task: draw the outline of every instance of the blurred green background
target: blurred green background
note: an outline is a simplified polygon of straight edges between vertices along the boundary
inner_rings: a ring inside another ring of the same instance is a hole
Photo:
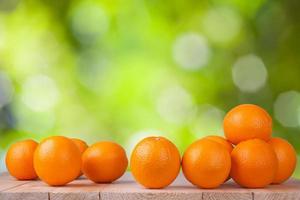
[[[59,135],[82,138],[90,144],[100,140],[114,140],[123,145],[129,154],[135,143],[142,138],[151,135],[162,135],[168,137],[177,145],[181,152],[195,139],[212,134],[223,135],[222,122],[224,115],[230,108],[242,103],[253,103],[262,106],[273,116],[274,126],[274,135],[288,139],[300,154],[300,38],[300,2],[296,0],[281,1],[261,0],[246,1],[242,0],[179,1],[136,0],[132,1],[122,0],[111,1],[107,0],[62,0],[0,0],[0,139],[1,171],[6,170],[3,161],[6,150],[11,143],[24,138],[33,138],[38,141],[46,136]],[[294,176],[300,177],[299,166]]]

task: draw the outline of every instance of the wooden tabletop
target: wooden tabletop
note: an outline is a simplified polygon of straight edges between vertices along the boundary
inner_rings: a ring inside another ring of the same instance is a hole
[[[180,199],[195,200],[204,200],[208,199],[215,200],[219,199],[238,200],[247,200],[260,199],[264,200],[279,199],[300,199],[300,181],[295,180],[291,180],[281,185],[272,185],[262,189],[247,189],[239,187],[231,180],[217,189],[198,189],[186,181],[181,173],[171,186],[161,190],[145,189],[134,181],[130,173],[127,172],[121,179],[111,184],[96,184],[88,180],[83,177],[68,184],[68,185],[61,187],[51,187],[38,180],[36,181],[17,181],[6,173],[0,174],[0,200],[13,200],[17,199],[28,200],[96,200],[119,199],[125,200],[150,199],[165,200],[169,199],[174,200]]]

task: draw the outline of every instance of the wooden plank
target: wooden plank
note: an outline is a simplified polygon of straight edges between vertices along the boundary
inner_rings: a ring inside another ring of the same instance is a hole
[[[13,178],[15,177],[10,176],[8,172],[3,172],[5,173],[1,173],[0,178],[0,182],[5,181],[15,181],[18,179]]]
[[[65,186],[59,187],[51,187],[40,181],[18,181],[6,174],[0,175],[0,200],[16,200],[20,199],[25,200],[104,200],[112,199],[123,200],[152,199],[165,200],[170,199],[175,200],[179,199],[204,200],[216,200],[220,199],[235,200],[256,200],[265,199],[269,200],[278,199],[300,199],[300,181],[291,180],[281,185],[272,185],[262,189],[248,189],[242,188],[237,185],[231,180],[217,189],[199,189],[192,185],[180,174],[173,184],[166,188],[158,190],[146,189],[142,186],[136,183],[130,173],[126,173],[121,179],[111,184],[96,184],[84,178],[76,180]]]
[[[0,193],[0,199],[7,200],[48,200],[48,194],[46,193],[35,193],[27,192],[11,193],[7,192],[9,193]]]
[[[38,180],[34,181],[32,181],[27,183],[27,184],[20,185],[16,187],[5,190],[0,192],[0,199],[7,200],[49,200],[49,192],[51,191],[51,187],[46,186],[45,184]]]
[[[5,182],[0,182],[0,191],[3,191],[13,188],[26,184],[28,182],[24,183],[26,182],[21,182],[17,181],[19,182],[7,182],[3,183]]]
[[[63,192],[61,193],[50,193],[50,195],[49,199],[52,200],[99,200],[99,193],[94,193],[96,192],[90,193],[92,194],[88,193],[84,192],[85,193],[79,192],[73,192],[69,193]]]
[[[206,190],[203,192],[203,200],[220,200],[218,199],[227,200],[251,200],[253,199],[253,195],[251,190],[243,188],[234,183],[233,180],[229,180],[218,188],[214,189]]]
[[[170,199],[174,200],[181,199],[202,200],[202,194],[203,190],[200,190],[190,184],[184,179],[182,174],[179,175],[172,185],[166,188],[162,189],[146,189],[142,186],[136,183],[133,179],[131,175],[127,173],[119,180],[111,184],[106,185],[100,192],[100,199],[103,200],[114,199],[119,200],[134,199],[132,200],[139,199],[154,199],[163,200]]]
[[[99,184],[96,184],[89,180],[81,178],[81,179],[76,180],[65,186],[61,187],[55,187],[50,193],[49,199],[52,200],[99,200],[99,193],[102,187],[104,187]]]
[[[59,187],[51,187],[40,181],[33,181],[23,185],[6,190],[2,191],[0,194],[0,199],[11,199],[34,200],[50,200],[48,199],[63,200],[71,199],[80,200],[82,199],[87,200],[99,200],[99,191],[101,187],[97,184],[93,183],[86,179],[79,179],[65,186]]]
[[[202,189],[197,188],[189,183],[181,173],[172,185],[162,190],[152,190],[146,189],[134,182],[130,174],[127,174],[118,181],[103,188],[100,192],[100,200],[113,199],[129,199],[160,199],[164,200],[169,199],[175,200],[180,199],[189,199],[196,200],[209,199],[213,200],[222,199],[233,199],[252,200],[252,192],[246,189],[241,188],[236,185],[231,181],[217,189],[208,190]]]
[[[2,173],[0,176],[0,191],[3,191],[11,188],[15,188],[15,187],[29,183],[29,181],[19,181],[16,179],[12,177],[7,173]]]
[[[279,185],[271,185],[266,188],[262,189],[257,189],[253,190],[254,198],[256,200],[283,200],[287,199],[292,200],[300,200],[300,181],[298,180],[291,180]]]
[[[0,194],[0,199],[5,199],[11,200],[11,199],[34,200],[66,200],[70,199],[79,200],[99,200],[99,186],[86,179],[79,179],[65,186],[59,187],[52,187],[40,181],[33,181],[27,184],[22,185],[14,188],[3,191]]]

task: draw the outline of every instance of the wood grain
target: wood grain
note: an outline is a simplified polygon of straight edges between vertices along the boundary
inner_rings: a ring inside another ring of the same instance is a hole
[[[292,180],[280,185],[270,185],[269,187],[262,189],[250,189],[242,188],[237,185],[231,180],[216,189],[203,189],[197,188],[192,185],[180,174],[171,186],[160,190],[146,189],[135,182],[130,173],[127,173],[117,181],[111,184],[96,184],[84,178],[78,179],[63,187],[51,187],[38,180],[34,181],[18,181],[11,177],[6,173],[0,175],[0,200],[83,200],[106,200],[110,199],[123,200],[135,200],[146,199],[169,200],[167,199],[176,200],[186,199],[193,200],[216,200],[220,199],[235,200],[260,200],[264,199],[268,200],[279,199],[285,199],[300,200],[300,181]]]
[[[89,180],[80,178],[82,179],[80,179],[75,181],[65,186],[61,187],[54,187],[50,194],[50,200],[99,200],[100,193],[101,189],[103,186],[94,183]]]
[[[292,180],[290,180],[280,185],[271,185],[266,188],[262,189],[257,189],[253,191],[254,197],[254,199],[261,200],[270,200],[277,199],[282,200],[286,199],[291,200],[299,200],[300,198],[300,181]]]
[[[52,188],[45,185],[45,184],[38,180],[34,181],[31,181],[21,185],[1,191],[0,194],[0,199],[7,200],[16,200],[20,199],[25,200],[49,200],[49,192],[51,192]]]
[[[19,181],[12,177],[7,173],[2,173],[0,176],[0,191],[2,191],[13,188],[20,186],[29,182],[30,181]]]
[[[223,185],[216,189],[209,190],[207,191],[206,189],[203,193],[203,199],[208,200],[220,200],[218,199],[227,200],[251,200],[253,199],[253,195],[251,190],[243,188],[242,188],[234,183],[232,180],[230,180],[225,184],[223,184]]]
[[[202,190],[197,189],[186,181],[181,174],[177,178],[172,185],[164,189],[146,189],[135,182],[132,177],[128,172],[118,181],[112,184],[107,185],[101,190],[100,195],[100,199],[102,200],[115,199],[119,200],[140,199],[154,199],[163,200],[170,199],[175,200],[179,199],[183,199],[202,200]]]

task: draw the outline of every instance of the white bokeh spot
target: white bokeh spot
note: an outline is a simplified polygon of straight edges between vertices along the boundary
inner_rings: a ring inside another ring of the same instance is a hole
[[[234,84],[242,91],[245,92],[255,92],[262,88],[265,84],[268,76],[267,70],[262,60],[258,57],[254,55],[250,54],[250,55],[243,56],[237,59],[237,60],[234,64],[232,70],[232,75]]]
[[[41,112],[49,110],[53,108],[57,103],[59,99],[59,91],[56,84],[54,80],[47,76],[43,75],[35,75],[27,79],[22,88],[21,98],[24,104],[34,111],[39,112]]]
[[[222,44],[230,42],[240,33],[242,23],[241,18],[234,10],[228,8],[222,7],[217,7],[219,8],[214,8],[208,11],[204,16],[202,25],[205,32],[208,38],[212,41],[216,43],[220,43]]]
[[[183,68],[189,70],[196,70],[201,68],[205,66],[208,62],[211,54],[210,49],[206,40],[204,37],[196,33],[188,33],[181,35],[177,38],[176,38],[173,49],[173,57],[176,63]]]
[[[279,95],[276,100],[274,104],[274,112],[276,120],[278,120],[283,126],[290,127],[295,127],[299,126],[299,122],[300,116],[299,117],[300,103],[300,93],[296,91],[288,91],[280,94]]]
[[[222,128],[223,118],[225,114],[225,112],[218,108],[212,105],[208,104],[203,104],[205,105],[200,105],[198,108],[197,116],[196,116],[191,129],[194,134],[198,137],[203,137],[209,135],[222,135],[223,131]]]
[[[108,31],[109,27],[109,20],[107,15],[103,8],[98,5],[99,4],[90,3],[84,2],[86,3],[81,3],[75,7],[72,13],[71,18],[71,26],[74,32],[76,37],[79,41],[84,42],[94,39],[104,34]]]
[[[180,124],[186,122],[187,119],[193,114],[194,108],[192,97],[190,95],[185,89],[178,85],[177,85],[170,87],[162,91],[161,95],[159,96],[156,104],[156,108],[161,117],[168,122],[173,123]]]

